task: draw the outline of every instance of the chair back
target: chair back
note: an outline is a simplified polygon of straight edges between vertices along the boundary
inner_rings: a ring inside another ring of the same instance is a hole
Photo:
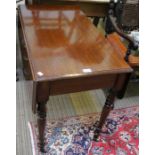
[[[119,27],[120,28],[124,30],[131,31],[139,28],[139,0],[119,0],[116,5],[115,7],[115,11],[116,21]]]

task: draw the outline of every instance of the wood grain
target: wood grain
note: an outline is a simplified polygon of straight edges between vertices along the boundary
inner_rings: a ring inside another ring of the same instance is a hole
[[[20,18],[28,55],[28,58],[30,62],[30,66],[33,76],[33,81],[41,81],[49,79],[52,80],[75,77],[91,75],[92,74],[104,74],[116,72],[121,73],[125,71],[130,73],[131,69],[126,62],[122,59],[120,59],[112,45],[109,42],[95,27],[82,11],[80,11],[78,7],[66,6],[37,6],[32,7],[20,6]]]

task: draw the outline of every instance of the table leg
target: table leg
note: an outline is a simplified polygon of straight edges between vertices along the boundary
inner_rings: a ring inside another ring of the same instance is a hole
[[[108,96],[107,96],[105,104],[102,110],[99,122],[95,127],[96,129],[95,128],[94,138],[95,142],[97,140],[100,133],[107,117],[112,109],[114,108],[114,102],[115,98],[118,93],[123,87],[124,81],[125,83],[126,77],[129,75],[127,74],[119,74],[116,79],[113,86],[110,90]]]
[[[114,106],[114,102],[116,94],[117,93],[113,90],[110,90],[109,95],[107,96],[105,104],[102,110],[99,122],[96,127],[96,129],[94,135],[94,140],[97,141],[99,135],[101,130],[102,130],[102,126],[104,125],[106,119],[110,112],[113,108]]]
[[[39,145],[40,151],[45,153],[46,152],[45,149],[45,141],[44,134],[46,123],[46,102],[42,103],[38,103],[37,111],[38,117],[37,121],[38,123],[39,137]]]
[[[41,152],[46,153],[45,148],[45,135],[44,135],[46,123],[46,104],[49,98],[50,93],[49,84],[48,82],[36,82],[38,83],[34,83],[33,94],[34,96],[33,101],[34,99],[33,103],[34,101],[33,109],[35,112],[35,106],[37,109],[37,114],[38,118],[37,116],[38,127],[39,137],[38,136],[39,140],[39,148]],[[36,107],[35,104],[35,103],[37,103]]]

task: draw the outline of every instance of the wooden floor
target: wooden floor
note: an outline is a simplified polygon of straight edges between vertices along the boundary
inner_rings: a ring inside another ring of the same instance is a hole
[[[16,88],[17,98],[16,96],[17,104],[17,111],[16,115],[17,122],[16,126],[17,130],[17,155],[32,155],[31,141],[29,132],[28,127],[28,122],[31,121],[36,121],[36,117],[32,112],[31,108],[32,94],[32,81],[25,81],[23,76],[21,59],[19,46],[18,33],[17,34],[17,69],[19,76],[19,81],[15,83],[17,84]],[[48,110],[47,119],[55,119],[67,116],[72,116],[79,115],[96,112],[100,112],[102,107],[103,107],[105,100],[105,92],[107,91],[104,91],[100,89],[101,90],[95,90],[86,92],[70,94],[64,95],[52,96],[48,102],[47,107],[48,105]],[[125,97],[121,100],[116,100],[115,104],[115,108],[129,107],[130,106],[139,104],[139,94],[138,90],[139,86],[138,83],[130,83],[128,87],[128,90]]]

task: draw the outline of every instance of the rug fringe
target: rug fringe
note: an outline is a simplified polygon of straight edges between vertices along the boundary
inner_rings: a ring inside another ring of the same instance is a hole
[[[32,154],[35,155],[36,155],[34,142],[32,130],[30,121],[29,123],[28,121],[28,126],[30,133],[31,142],[32,148]]]

